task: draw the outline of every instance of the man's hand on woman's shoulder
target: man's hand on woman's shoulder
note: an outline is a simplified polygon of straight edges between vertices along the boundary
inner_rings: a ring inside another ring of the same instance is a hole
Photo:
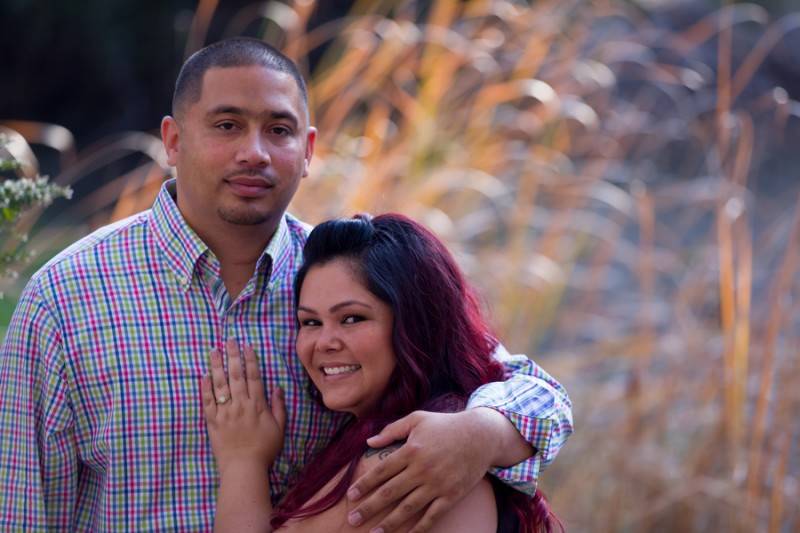
[[[395,507],[374,530],[381,530],[385,533],[394,532],[416,515],[421,515],[410,533],[425,533],[433,531],[433,525],[479,484],[486,474],[496,456],[495,446],[491,446],[492,434],[486,431],[485,418],[476,409],[457,413],[440,413],[417,411],[387,426],[379,435],[368,440],[368,444],[380,450],[392,443],[406,439],[405,443],[395,448],[352,484],[347,497],[354,502],[363,499],[347,518],[351,525],[358,525],[389,507]]]

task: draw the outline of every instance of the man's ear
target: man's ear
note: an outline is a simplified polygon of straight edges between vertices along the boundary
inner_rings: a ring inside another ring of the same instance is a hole
[[[317,131],[315,127],[309,127],[308,129],[304,162],[304,167],[302,177],[308,176],[309,171],[309,167],[313,154]]]
[[[179,127],[177,121],[171,116],[167,115],[162,119],[161,126],[161,133],[162,141],[167,157],[167,163],[171,166],[176,167],[179,148]]]

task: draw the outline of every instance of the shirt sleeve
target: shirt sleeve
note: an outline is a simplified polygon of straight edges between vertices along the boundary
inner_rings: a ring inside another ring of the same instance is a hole
[[[467,408],[482,407],[493,408],[508,418],[515,426],[523,437],[536,449],[536,453],[527,460],[507,468],[494,468],[489,472],[508,485],[518,490],[532,495],[535,491],[540,471],[552,462],[569,436],[573,432],[571,402],[563,386],[525,355],[511,355],[499,344],[494,356],[505,365],[507,379],[503,382],[489,383],[478,388],[469,399]]]
[[[23,293],[8,328],[5,339],[0,349],[0,531],[72,531],[77,490],[78,464],[73,427],[73,416],[63,362],[62,338],[53,315],[39,294],[36,281],[31,281]]]

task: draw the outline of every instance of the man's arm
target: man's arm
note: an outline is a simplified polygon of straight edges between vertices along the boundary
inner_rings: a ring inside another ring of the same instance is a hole
[[[0,348],[0,495],[0,530],[14,531],[57,530],[68,531],[73,530],[77,489],[78,462],[73,429],[74,422],[62,355],[61,336],[53,316],[39,295],[33,280],[23,293],[10,323],[5,340]]]
[[[540,471],[552,462],[573,431],[572,404],[564,387],[534,362],[524,355],[510,355],[504,347],[499,345],[494,356],[504,364],[508,376],[506,381],[486,384],[475,391],[470,398],[468,408],[484,407],[490,408],[503,415],[511,424],[506,425],[507,429],[513,427],[517,433],[517,438],[521,436],[536,452],[521,463],[512,448],[500,449],[501,456],[492,463],[493,467],[490,472],[503,482],[518,490],[534,495]],[[511,438],[506,429],[505,438]]]
[[[519,490],[533,493],[541,466],[551,462],[572,430],[571,404],[564,388],[525,356],[511,356],[500,346],[497,355],[510,375],[506,381],[484,385],[472,394],[467,411],[456,414],[416,412],[388,426],[376,437],[367,441],[370,446],[381,447],[395,440],[407,439],[406,444],[382,464],[357,480],[348,493],[351,500],[363,499],[351,514],[351,524],[361,523],[387,506],[396,505],[395,509],[377,526],[386,533],[393,531],[415,513],[427,507],[426,511],[412,531],[418,533],[429,531],[436,520],[475,486],[490,468],[495,467],[492,471],[500,479]]]

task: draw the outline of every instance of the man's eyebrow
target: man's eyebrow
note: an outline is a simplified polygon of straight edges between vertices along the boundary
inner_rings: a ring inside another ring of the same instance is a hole
[[[207,116],[211,117],[223,114],[230,114],[244,116],[252,116],[254,113],[244,108],[231,105],[220,105],[208,111]],[[299,123],[299,121],[296,115],[290,111],[286,110],[275,110],[264,113],[269,119],[286,120],[292,123],[292,126],[296,128]]]
[[[207,112],[207,116],[212,116],[222,114],[249,115],[249,113],[244,109],[236,106],[228,105],[221,105],[211,109]]]
[[[273,119],[282,120],[288,120],[291,124],[294,129],[299,125],[299,121],[296,115],[290,111],[286,110],[280,110],[278,111],[272,111],[268,113],[269,118]]]

